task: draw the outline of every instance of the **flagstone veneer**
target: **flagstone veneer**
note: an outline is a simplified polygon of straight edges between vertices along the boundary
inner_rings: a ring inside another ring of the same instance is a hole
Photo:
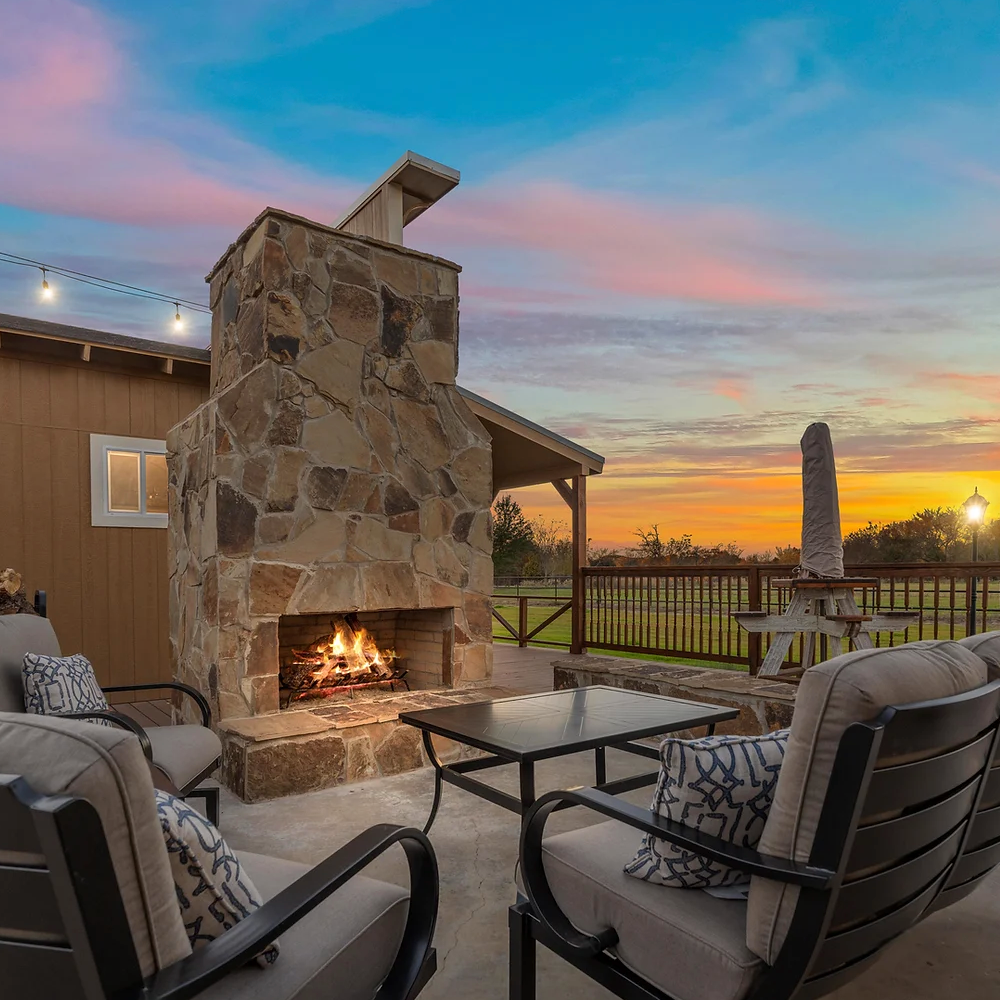
[[[283,615],[392,609],[452,609],[454,653],[443,661],[438,685],[459,687],[483,684],[491,678],[491,457],[489,437],[455,388],[458,345],[458,267],[448,261],[337,231],[268,208],[231,247],[210,276],[212,311],[212,397],[168,435],[170,477],[170,620],[176,676],[208,694],[217,719],[245,718],[278,711],[278,618]]]

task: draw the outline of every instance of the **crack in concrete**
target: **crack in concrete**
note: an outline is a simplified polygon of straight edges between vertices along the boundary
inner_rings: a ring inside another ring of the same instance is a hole
[[[476,832],[474,839],[474,853],[471,868],[480,876],[476,891],[479,896],[479,903],[471,908],[467,916],[456,924],[453,940],[447,950],[439,949],[440,965],[440,970],[443,974],[451,953],[459,943],[463,929],[471,925],[475,917],[487,904],[487,900],[484,888],[487,877],[479,870],[481,839],[483,835],[473,817],[472,824]]]

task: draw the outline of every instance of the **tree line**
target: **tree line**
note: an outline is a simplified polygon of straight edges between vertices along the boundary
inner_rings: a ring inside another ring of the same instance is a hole
[[[902,521],[873,522],[844,536],[844,559],[846,564],[965,562],[971,560],[972,533],[963,508],[927,508]],[[570,531],[564,522],[537,517],[530,521],[511,494],[503,494],[493,505],[494,567],[498,576],[551,576],[570,575],[572,559]],[[790,545],[750,554],[734,542],[709,545],[696,544],[689,532],[676,537],[662,537],[658,523],[635,529],[636,545],[620,548],[588,548],[588,563],[595,566],[666,565],[798,564],[800,553],[798,546]],[[1000,519],[981,527],[978,540],[979,560],[1000,562]]]

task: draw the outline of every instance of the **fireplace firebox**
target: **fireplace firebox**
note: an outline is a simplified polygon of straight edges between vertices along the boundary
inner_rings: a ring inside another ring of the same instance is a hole
[[[281,616],[278,623],[278,658],[281,707],[315,707],[322,699],[387,691],[434,689],[451,685],[454,634],[453,609],[441,608]]]

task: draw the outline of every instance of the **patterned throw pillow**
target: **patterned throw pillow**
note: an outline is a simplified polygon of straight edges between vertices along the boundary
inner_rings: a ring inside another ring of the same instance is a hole
[[[215,826],[183,801],[166,792],[155,790],[156,805],[167,850],[182,918],[192,950],[211,942],[262,905],[262,897],[241,866],[238,856],[230,849]],[[279,948],[276,940],[256,956],[256,962],[264,968],[276,962]]]
[[[22,664],[22,674],[25,708],[27,713],[45,715],[61,715],[71,713],[93,711],[107,711],[109,706],[89,660],[81,654],[61,657],[26,652]],[[101,725],[113,726],[108,720],[89,720]]]
[[[788,737],[788,729],[754,737],[733,736],[711,737],[690,741],[668,738],[660,746],[661,770],[651,809],[659,815],[740,846],[754,848],[761,836],[775,790]],[[700,888],[731,885],[749,881],[745,874],[646,834],[635,857],[623,869],[634,877],[672,887]]]

